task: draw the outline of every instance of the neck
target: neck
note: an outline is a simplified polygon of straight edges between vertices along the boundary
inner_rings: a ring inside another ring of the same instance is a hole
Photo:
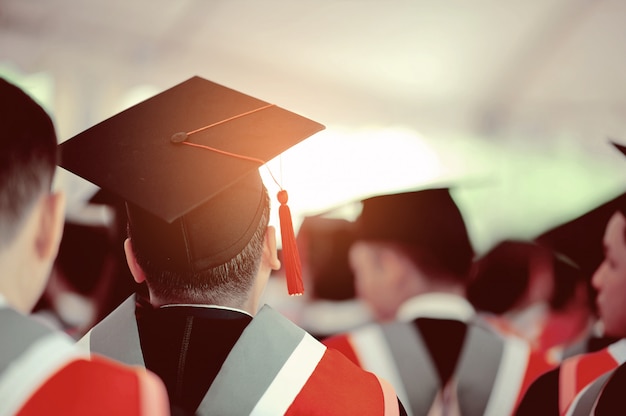
[[[465,286],[452,278],[444,276],[438,277],[428,277],[424,279],[424,283],[422,287],[424,293],[443,293],[455,295],[465,297],[466,293]]]
[[[39,271],[33,266],[37,264],[34,259],[27,258],[23,255],[24,251],[13,247],[0,253],[0,268],[3,276],[0,280],[0,293],[11,307],[25,314],[29,314],[36,301],[43,291],[45,284],[45,278],[39,278],[38,274],[44,275],[45,271]]]

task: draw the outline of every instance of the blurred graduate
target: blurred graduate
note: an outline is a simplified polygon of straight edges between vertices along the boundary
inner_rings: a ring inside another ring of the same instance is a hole
[[[40,415],[44,414],[65,415],[168,415],[169,409],[165,390],[159,379],[153,374],[138,368],[131,369],[109,360],[94,356],[90,359],[74,345],[74,340],[62,332],[53,329],[27,316],[43,292],[56,256],[63,228],[64,210],[64,193],[52,191],[51,187],[55,170],[57,138],[52,121],[42,107],[15,85],[0,78],[0,118],[3,128],[0,139],[0,302],[0,415]]]
[[[121,197],[127,204],[129,237],[124,243],[128,266],[135,280],[146,287],[146,296],[132,296],[89,332],[80,342],[90,349],[129,364],[145,365],[164,380],[175,413],[233,415],[256,414],[397,415],[403,410],[390,384],[354,365],[341,354],[326,347],[268,306],[260,307],[259,300],[272,270],[280,268],[274,227],[268,225],[271,202],[258,170],[260,166],[286,149],[323,129],[323,125],[276,106],[199,77],[193,77],[91,128],[61,145],[61,166]],[[297,269],[297,253],[291,252],[284,261],[291,294],[303,293]],[[286,191],[279,192],[281,217],[288,219]],[[284,252],[296,242],[283,240]]]

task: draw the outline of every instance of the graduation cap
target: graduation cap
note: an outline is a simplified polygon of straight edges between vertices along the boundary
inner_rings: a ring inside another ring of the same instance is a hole
[[[622,193],[612,199],[593,207],[577,217],[556,226],[535,237],[535,241],[551,248],[567,256],[580,266],[584,273],[591,278],[604,259],[603,238],[608,221],[617,210],[626,214],[626,193]],[[609,143],[626,156],[626,146],[619,144],[609,138]]]
[[[468,275],[474,253],[462,215],[451,195],[449,188],[433,188],[421,190],[375,196],[362,201],[362,211],[356,222],[356,239],[390,241],[417,247],[430,254],[431,258],[458,275]]]
[[[323,129],[323,125],[277,106],[199,77],[193,77],[90,128],[60,145],[60,166],[82,177],[126,201],[133,243],[149,256],[150,261],[169,271],[199,271],[222,264],[235,256],[248,244],[260,220],[264,195],[263,185],[258,168],[266,162],[302,140]],[[291,225],[285,191],[279,192],[283,247],[296,245],[285,241],[284,221]],[[290,268],[299,268],[284,258],[289,282]],[[294,263],[300,262],[296,251],[292,255]]]

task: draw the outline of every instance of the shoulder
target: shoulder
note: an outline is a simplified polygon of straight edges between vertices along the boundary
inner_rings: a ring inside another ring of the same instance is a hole
[[[295,414],[299,414],[296,410],[301,411],[303,406],[324,401],[329,405],[324,409],[332,414],[388,415],[386,414],[398,414],[400,405],[394,388],[385,380],[378,377],[372,373],[360,368],[338,351],[331,349],[326,349],[323,357],[303,387],[291,409]]]
[[[57,414],[72,415],[94,414],[95,409],[102,414],[136,415],[145,414],[160,415],[169,410],[166,393],[159,380],[145,370],[126,367],[107,359],[95,357],[90,359],[87,354],[77,347],[67,334],[53,329],[29,317],[4,307],[0,314],[0,328],[15,335],[1,338],[0,345],[0,379],[0,413],[5,410],[11,413],[17,412],[21,415]],[[146,408],[151,413],[143,413]]]
[[[539,376],[530,386],[524,396],[517,410],[516,416],[528,415],[533,416],[539,414],[559,414],[559,368],[555,368]]]
[[[389,384],[372,373],[362,369],[341,352],[327,346],[315,339],[308,333],[278,314],[264,308],[255,318],[242,336],[242,339],[259,329],[263,329],[262,338],[271,335],[273,339],[289,340],[293,336],[298,342],[291,356],[300,356],[297,351],[307,351],[305,362],[315,357],[315,365],[309,367],[301,362],[298,367],[282,366],[281,373],[288,368],[295,372],[306,373],[301,387],[287,414],[315,414],[316,410],[323,409],[324,414],[349,414],[372,415],[398,414],[398,401],[396,393]],[[388,414],[387,408],[393,411]],[[326,404],[320,407],[320,403]]]
[[[593,380],[602,374],[617,367],[619,364],[616,359],[611,353],[610,346],[597,351],[576,355],[565,359],[561,364],[563,378],[574,380],[578,390],[579,390]]]
[[[90,414],[97,410],[97,414],[114,414],[123,416],[148,415],[168,415],[169,407],[166,390],[156,376],[144,369],[127,367],[104,358],[96,357],[89,359],[78,357],[69,361],[62,367],[53,373],[34,393],[21,410],[20,414],[27,415],[44,414],[53,410],[55,414],[74,415]]]
[[[616,409],[623,409],[625,404],[624,396],[624,392],[626,389],[626,364],[622,364],[614,371],[604,386],[598,399],[595,411],[595,415],[613,415]]]
[[[322,342],[326,347],[340,352],[358,366],[362,365],[358,357],[365,350],[374,349],[381,345],[381,340],[384,340],[383,327],[379,324],[368,324],[348,332],[334,335],[323,339]]]
[[[30,316],[27,316],[11,308],[5,307],[0,307],[0,327],[4,331],[10,331],[17,336],[11,338],[11,342],[22,341],[22,342],[29,341],[43,335],[51,333],[58,332],[54,329],[35,319]],[[8,341],[7,337],[3,337],[3,341]],[[71,337],[67,336],[67,339],[71,341]]]

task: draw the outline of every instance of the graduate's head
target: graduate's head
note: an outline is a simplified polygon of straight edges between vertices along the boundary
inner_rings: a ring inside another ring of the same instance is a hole
[[[350,263],[355,273],[356,287],[360,296],[369,299],[369,303],[378,305],[392,314],[402,301],[421,292],[454,286],[464,288],[469,272],[474,254],[462,215],[446,187],[378,196],[364,200],[361,214],[357,220],[355,242],[350,250]]]
[[[50,191],[53,176],[56,165],[56,136],[52,121],[43,108],[22,90],[16,86],[0,78],[0,116],[2,123],[0,161],[0,247],[10,242],[15,236],[25,216],[31,209],[36,199],[43,193]]]
[[[497,314],[501,314],[516,309],[521,309],[537,304],[545,304],[555,311],[563,310],[575,300],[577,288],[586,289],[586,277],[579,265],[564,255],[544,244],[528,240],[505,239],[495,245],[474,263],[471,282],[468,289],[468,297],[477,309]]]
[[[616,211],[608,221],[603,239],[604,259],[594,274],[592,280],[592,285],[598,292],[596,300],[597,309],[606,335],[614,337],[626,337],[626,305],[623,300],[626,290],[626,215],[621,211]]]
[[[264,244],[269,244],[268,250],[272,251],[271,255],[275,257],[274,229],[268,226],[270,211],[270,201],[267,191],[259,179],[250,178],[252,182],[259,184],[258,201],[253,205],[243,203],[247,207],[255,207],[255,213],[250,219],[246,230],[241,230],[242,234],[240,241],[236,246],[224,247],[203,247],[216,255],[197,262],[195,267],[190,267],[185,260],[178,265],[171,264],[173,257],[157,251],[177,251],[203,246],[204,242],[224,243],[231,238],[221,232],[226,225],[227,217],[233,214],[231,221],[241,221],[242,216],[226,212],[230,208],[241,206],[238,196],[248,194],[255,188],[246,183],[231,187],[223,192],[222,196],[202,205],[171,224],[167,224],[136,207],[129,207],[128,247],[144,275],[152,296],[166,303],[194,303],[235,305],[248,296],[261,265]],[[175,241],[183,235],[190,241]],[[188,232],[178,233],[186,227],[192,228]]]
[[[61,165],[126,200],[130,241],[125,251],[136,256],[136,263],[145,275],[151,295],[162,303],[232,303],[250,288],[257,273],[263,266],[264,248],[267,244],[275,259],[276,246],[273,227],[268,227],[269,199],[258,170],[263,163],[323,128],[320,124],[268,103],[198,77],[194,77],[95,126],[61,145]],[[277,258],[271,264],[276,268]]]
[[[18,87],[0,78],[0,117],[2,128],[0,136],[0,260],[3,277],[0,281],[0,291],[12,306],[24,312],[29,312],[43,291],[58,248],[62,232],[64,200],[62,195],[50,192],[56,163],[56,135],[52,120],[40,105]]]
[[[616,208],[606,225],[603,238],[604,259],[595,272],[592,278],[592,285],[597,291],[596,304],[598,313],[602,322],[605,335],[613,337],[626,337],[626,304],[623,300],[626,290],[626,210],[621,203]],[[612,145],[623,154],[626,155],[626,146],[611,141]]]

